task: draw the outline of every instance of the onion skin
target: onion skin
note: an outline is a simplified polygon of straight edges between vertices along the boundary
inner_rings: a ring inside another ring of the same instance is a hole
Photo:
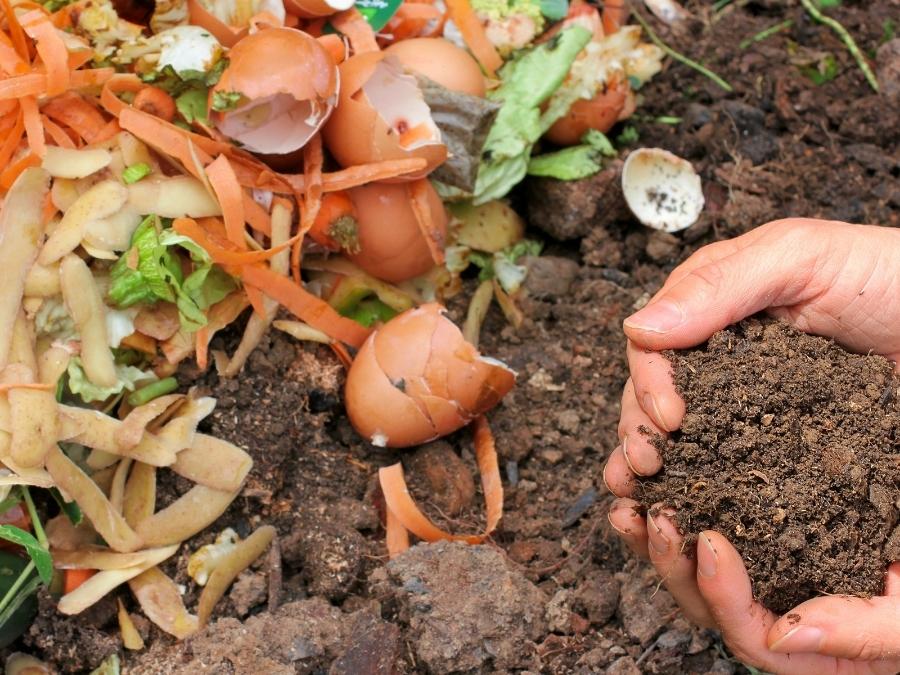
[[[372,183],[347,191],[357,214],[359,252],[346,256],[362,269],[377,278],[394,283],[405,281],[425,273],[435,265],[412,205],[409,184],[401,183]],[[429,183],[425,181],[431,213],[431,219],[446,237],[448,218],[439,196]]]
[[[616,86],[611,86],[590,100],[582,99],[575,102],[566,115],[553,124],[544,137],[557,145],[569,146],[578,144],[586,132],[591,129],[607,133],[617,121],[622,118],[629,99],[629,88],[623,84]]]
[[[515,374],[500,363],[482,358],[474,347],[465,340],[460,331],[444,314],[444,308],[435,302],[402,313],[373,332],[360,349],[349,371],[345,391],[345,404],[351,423],[360,434],[376,445],[397,448],[420,444],[454,432],[496,405],[515,383]]]
[[[484,98],[486,91],[486,82],[478,64],[469,53],[444,38],[414,38],[398,41],[386,49],[385,54],[395,56],[407,70],[424,76],[450,90]]]
[[[383,52],[368,52],[355,55],[343,62],[339,67],[341,84],[338,102],[322,132],[326,147],[342,167],[351,167],[381,161],[398,159],[421,158],[428,162],[422,171],[396,178],[395,181],[414,180],[425,176],[447,159],[447,148],[445,144],[438,142],[424,144],[419,147],[407,150],[400,145],[399,140],[366,97],[362,90],[363,86],[373,75],[379,62],[387,55]]]

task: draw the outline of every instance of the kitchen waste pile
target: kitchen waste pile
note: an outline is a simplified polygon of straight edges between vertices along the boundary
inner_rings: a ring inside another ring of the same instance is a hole
[[[615,151],[602,133],[635,110],[637,88],[661,69],[662,51],[642,41],[618,2],[599,9],[582,1],[452,0],[353,7],[347,0],[172,0],[114,5],[107,0],[4,1],[0,46],[0,266],[5,276],[0,296],[0,450],[3,522],[0,536],[22,548],[1,560],[7,572],[0,588],[0,641],[7,645],[25,628],[41,584],[59,597],[59,611],[75,615],[125,583],[149,620],[180,639],[202,628],[231,581],[267,548],[275,529],[263,525],[243,541],[230,531],[192,555],[188,571],[203,589],[195,613],[187,611],[177,585],[159,568],[184,542],[214,522],[237,496],[253,461],[245,451],[197,430],[216,402],[194,391],[179,394],[174,372],[185,358],[234,378],[272,325],[298,338],[329,345],[349,369],[346,402],[352,425],[373,444],[399,448],[424,442],[472,423],[487,508],[485,533],[454,536],[435,527],[410,500],[399,464],[382,470],[388,549],[394,555],[409,546],[409,532],[427,541],[448,537],[481,542],[502,516],[502,495],[493,440],[484,415],[514,384],[513,372],[477,351],[478,331],[488,305],[494,298],[512,324],[523,320],[515,300],[526,271],[519,258],[540,253],[538,243],[524,239],[523,222],[502,198],[529,173],[566,179],[594,174]],[[462,332],[445,317],[440,302],[461,289],[460,275],[473,265],[480,281]],[[159,511],[155,494],[158,471],[174,471],[195,486]],[[233,355],[209,349],[213,335],[243,315],[249,309],[242,340]],[[141,639],[120,601],[120,623],[126,647],[140,648]]]

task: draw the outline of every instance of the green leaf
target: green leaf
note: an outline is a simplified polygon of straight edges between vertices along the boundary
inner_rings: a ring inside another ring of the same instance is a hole
[[[820,86],[834,80],[840,72],[840,67],[836,59],[833,54],[827,53],[816,64],[800,67],[800,72],[812,81],[815,85]]]
[[[22,495],[21,497],[19,486],[13,486],[10,490],[6,498],[0,501],[0,514],[3,514],[19,504],[22,500]]]
[[[344,315],[366,327],[370,327],[377,322],[385,322],[397,315],[396,311],[378,299],[370,297],[360,302],[351,310]]]
[[[582,144],[563,149],[556,152],[532,157],[528,166],[528,175],[550,177],[560,180],[576,180],[586,178],[599,172],[603,166],[602,161],[603,157],[614,157],[616,152],[612,145],[604,134],[598,131],[590,130],[585,134]]]
[[[146,372],[133,366],[122,365],[118,363],[114,365],[117,381],[112,387],[102,387],[94,384],[86,377],[80,357],[73,357],[67,366],[68,386],[71,393],[77,395],[86,403],[97,401],[102,401],[121,393],[125,390],[134,391],[139,381],[152,381],[157,377],[151,372]]]
[[[122,181],[126,184],[132,184],[137,182],[152,173],[152,169],[147,163],[137,163],[126,168],[122,174]]]
[[[36,592],[42,582],[39,576],[30,572],[31,563],[19,556],[6,551],[0,551],[0,597],[6,604],[0,612],[0,648],[5,648],[25,632],[36,614],[38,607]],[[17,582],[19,585],[13,596],[7,600],[9,593]],[[28,572],[28,578],[22,581],[22,574]]]
[[[517,262],[521,257],[528,256],[539,256],[543,248],[543,244],[538,241],[525,239],[518,242],[511,247],[501,252],[503,256],[513,263]]]
[[[616,138],[616,145],[630,145],[636,143],[639,139],[639,134],[636,128],[628,124]]]
[[[75,501],[67,502],[57,488],[50,488],[49,491],[51,496],[73,525],[79,525],[83,520],[83,514],[79,506]]]
[[[211,108],[215,111],[220,112],[225,112],[233,110],[237,107],[242,96],[241,92],[227,92],[215,91],[213,95]]]
[[[842,4],[842,0],[816,0],[816,3],[820,9],[830,9],[838,7]]]
[[[222,300],[238,287],[234,279],[218,266],[212,265],[199,268],[189,275],[182,286],[182,290],[201,310],[205,310]]]
[[[175,101],[177,109],[186,122],[193,123],[195,120],[208,125],[207,109],[208,91],[206,87],[195,87],[187,90],[176,97]]]
[[[0,525],[0,538],[11,542],[23,547],[27,552],[34,563],[43,584],[49,584],[53,571],[52,559],[48,550],[41,545],[35,537],[28,532],[12,525]]]
[[[568,15],[569,5],[568,0],[540,0],[540,8],[543,15],[552,21],[556,21],[564,19]]]

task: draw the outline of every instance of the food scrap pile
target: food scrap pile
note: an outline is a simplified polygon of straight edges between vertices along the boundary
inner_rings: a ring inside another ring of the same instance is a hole
[[[0,536],[22,546],[31,560],[11,555],[9,581],[0,587],[0,633],[15,613],[34,612],[34,590],[49,584],[63,613],[77,614],[126,582],[148,619],[180,639],[202,627],[231,581],[267,548],[275,529],[264,525],[242,540],[227,532],[191,557],[191,576],[203,589],[195,615],[186,610],[177,586],[159,567],[182,543],[214,522],[238,494],[253,461],[242,449],[196,431],[216,401],[197,392],[177,393],[176,369],[187,358],[226,377],[237,376],[271,325],[301,339],[328,344],[349,369],[346,406],[353,425],[375,445],[402,447],[425,442],[472,423],[487,507],[487,530],[482,535],[458,536],[439,530],[418,510],[406,491],[400,464],[382,470],[389,552],[406,549],[409,531],[428,541],[445,538],[481,541],[497,524],[503,509],[496,454],[484,414],[513,387],[514,373],[476,351],[480,325],[493,298],[513,325],[523,320],[515,299],[527,271],[519,259],[540,251],[504,198],[528,173],[567,179],[595,174],[615,151],[603,133],[635,110],[637,88],[661,69],[662,51],[642,42],[618,2],[599,9],[586,3],[491,0],[398,3],[387,13],[341,0],[170,0],[147,4],[91,0],[3,3],[0,36],[0,227],[2,268],[7,276],[0,298],[0,453],[5,517]],[[480,281],[462,331],[444,317],[440,302],[461,290],[461,275],[475,266]],[[156,474],[171,470],[196,484],[173,503],[156,511]],[[211,338],[250,309],[242,341],[233,354],[209,350]],[[141,640],[120,600],[120,623],[126,647],[139,648]],[[43,523],[29,488],[48,490],[46,517]]]

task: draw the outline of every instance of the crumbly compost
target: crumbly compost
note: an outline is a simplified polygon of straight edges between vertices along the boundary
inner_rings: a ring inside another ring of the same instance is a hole
[[[665,469],[642,485],[642,501],[647,507],[660,502],[677,509],[676,523],[692,540],[700,530],[713,529],[725,534],[742,554],[752,580],[755,597],[779,614],[820,593],[871,596],[882,592],[885,569],[890,561],[900,559],[900,528],[897,524],[900,499],[900,411],[897,380],[891,363],[882,357],[850,354],[829,340],[796,332],[782,321],[751,319],[717,333],[701,348],[669,353],[676,387],[687,404],[681,431],[656,442],[663,455]]]

